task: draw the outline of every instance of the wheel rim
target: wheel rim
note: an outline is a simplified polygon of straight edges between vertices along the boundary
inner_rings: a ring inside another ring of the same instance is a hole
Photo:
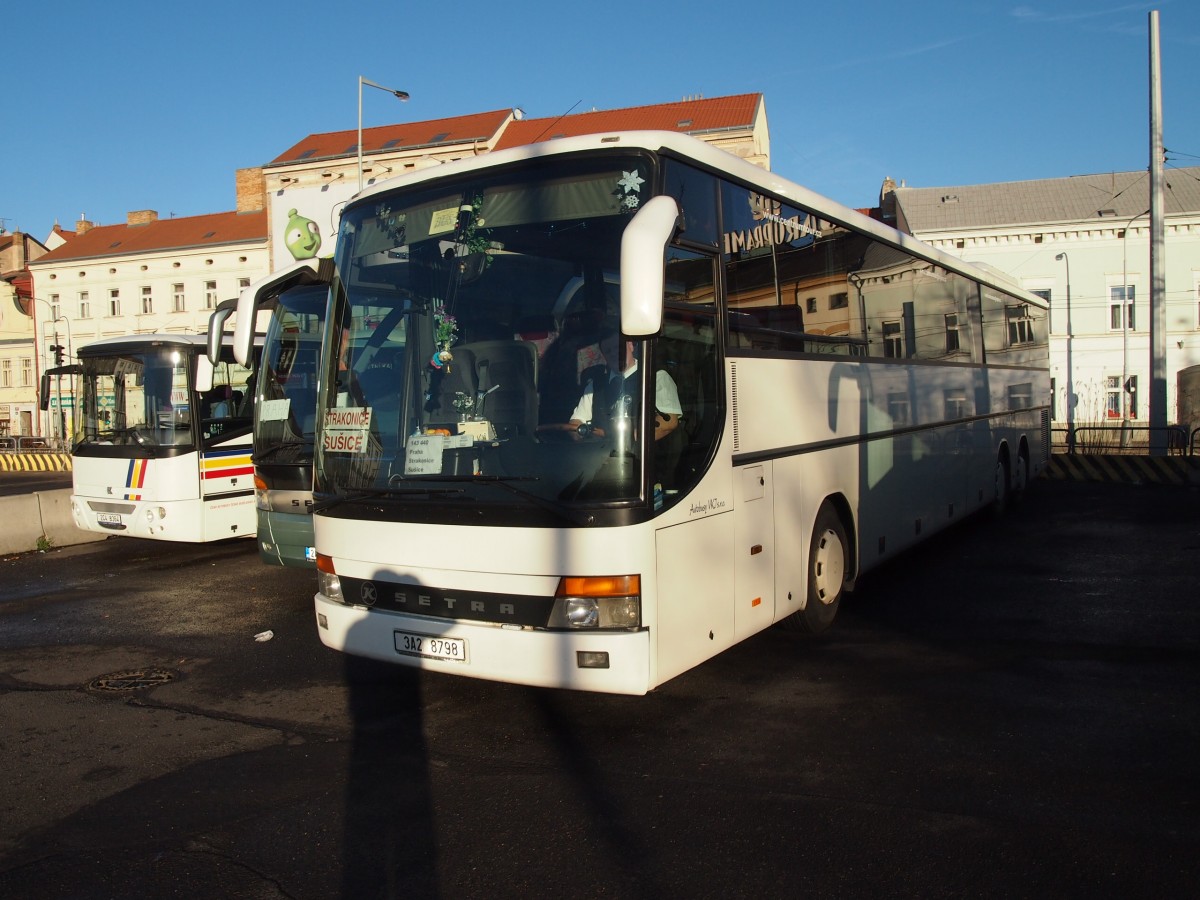
[[[824,605],[830,605],[838,599],[842,585],[845,579],[845,551],[840,535],[833,528],[826,528],[820,537],[814,561],[814,585],[817,597]]]

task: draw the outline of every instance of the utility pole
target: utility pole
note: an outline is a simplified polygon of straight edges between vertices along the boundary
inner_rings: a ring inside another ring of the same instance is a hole
[[[1165,456],[1168,449],[1166,363],[1167,348],[1165,292],[1163,157],[1161,72],[1158,10],[1152,10],[1149,14],[1150,99],[1150,320],[1149,326],[1150,372],[1149,415],[1151,456]]]

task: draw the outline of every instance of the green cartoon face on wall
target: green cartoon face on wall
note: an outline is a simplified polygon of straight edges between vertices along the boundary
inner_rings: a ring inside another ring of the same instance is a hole
[[[288,221],[285,229],[284,242],[286,246],[295,260],[302,260],[315,258],[321,246],[322,241],[317,223],[312,220],[298,214],[297,210],[293,208],[288,213]]]

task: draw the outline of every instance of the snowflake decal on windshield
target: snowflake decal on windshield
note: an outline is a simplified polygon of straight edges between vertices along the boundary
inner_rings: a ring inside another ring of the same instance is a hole
[[[645,181],[636,170],[622,172],[622,178],[618,181],[618,185],[622,190],[619,196],[622,207],[626,209],[636,209],[640,203],[640,190]]]

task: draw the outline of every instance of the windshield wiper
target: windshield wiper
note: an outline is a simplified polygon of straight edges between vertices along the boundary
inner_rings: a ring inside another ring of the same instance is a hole
[[[419,495],[434,496],[460,495],[465,493],[464,489],[456,488],[408,488],[385,487],[381,488],[363,488],[345,494],[341,494],[318,501],[313,504],[313,512],[323,511],[337,506],[345,502],[350,502],[380,498],[393,499]]]
[[[541,496],[517,486],[513,482],[540,480],[538,476],[468,475],[439,475],[413,476],[393,475],[391,481],[396,483],[411,481],[441,481],[453,483],[493,485],[502,488],[510,493],[558,515],[574,524],[591,524],[592,516],[569,505]]]
[[[313,439],[293,440],[273,445],[254,452],[252,456],[252,462],[256,464],[267,461],[271,457],[287,451],[293,451],[300,462],[311,462],[314,445]]]

